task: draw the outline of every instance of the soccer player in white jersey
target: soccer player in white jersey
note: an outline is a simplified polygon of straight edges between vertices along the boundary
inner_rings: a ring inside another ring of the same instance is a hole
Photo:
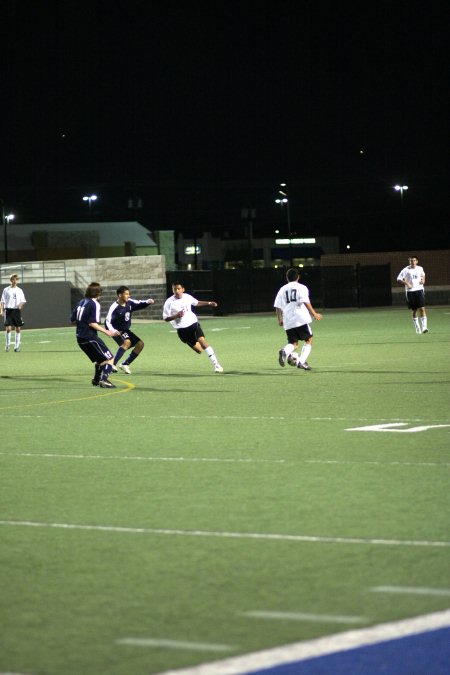
[[[5,334],[5,351],[8,352],[10,348],[12,327],[15,327],[15,340],[14,351],[19,353],[21,340],[21,327],[25,324],[21,314],[21,310],[26,302],[25,296],[21,288],[18,287],[19,277],[17,274],[12,274],[10,278],[11,285],[7,287],[3,290],[0,302],[0,314],[4,316]]]
[[[306,361],[312,349],[313,334],[310,326],[313,316],[316,321],[322,320],[322,315],[316,311],[310,303],[308,287],[299,283],[300,274],[297,268],[290,268],[287,272],[286,277],[288,283],[281,287],[277,294],[274,304],[279,325],[284,327],[289,342],[279,351],[279,363],[283,368],[288,360],[288,363],[304,370],[312,370]],[[304,342],[300,354],[295,351],[300,340]]]
[[[223,369],[216,356],[213,347],[206,342],[205,337],[197,317],[193,311],[192,306],[202,307],[205,306],[217,307],[217,303],[213,301],[202,301],[185,292],[185,288],[179,282],[172,284],[173,295],[166,300],[163,309],[163,317],[164,321],[169,322],[177,331],[179,339],[193,349],[196,353],[201,354],[203,349],[210,359],[216,373],[222,373]]]
[[[396,280],[405,286],[407,306],[412,312],[412,319],[416,333],[428,333],[427,318],[425,307],[425,293],[424,289],[425,279],[425,272],[423,267],[419,266],[417,256],[413,256],[409,258],[409,265],[401,270]],[[417,314],[418,310],[420,314],[420,323]]]

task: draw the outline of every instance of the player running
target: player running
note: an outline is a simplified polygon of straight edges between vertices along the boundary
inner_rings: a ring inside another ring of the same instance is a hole
[[[139,355],[144,347],[144,342],[134,333],[130,330],[132,313],[146,308],[154,302],[153,298],[141,301],[130,298],[130,289],[122,284],[117,290],[117,300],[110,305],[105,322],[106,329],[115,330],[120,334],[113,338],[119,347],[114,357],[113,366],[113,371],[117,373],[117,364],[127,350],[133,347],[133,350],[126,360],[119,364],[119,368],[126,374],[131,375],[130,365]]]

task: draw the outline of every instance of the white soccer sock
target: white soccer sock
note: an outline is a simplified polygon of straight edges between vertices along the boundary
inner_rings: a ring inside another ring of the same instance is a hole
[[[212,347],[210,346],[205,349],[205,352],[211,360],[214,365],[218,365],[218,361],[214,351]]]
[[[299,359],[300,363],[303,364],[305,363],[310,353],[312,348],[310,344],[304,344],[301,351]]]
[[[283,348],[283,350],[287,357],[288,357],[294,352],[295,348],[293,344],[289,343]]]
[[[415,327],[416,332],[420,333],[421,332],[420,328],[419,319],[416,317],[412,319]]]
[[[19,348],[21,340],[21,335],[20,333],[16,333],[15,338],[15,348]]]
[[[421,320],[422,330],[426,330],[427,328],[427,318],[428,317],[424,316],[420,318],[422,319]]]
[[[10,332],[6,332],[5,335],[5,346],[8,347],[10,346],[11,337],[11,333]]]

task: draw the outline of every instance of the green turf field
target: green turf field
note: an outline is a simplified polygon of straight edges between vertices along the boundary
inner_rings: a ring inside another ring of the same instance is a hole
[[[73,328],[23,331],[21,353],[0,351],[1,495],[0,499],[1,623],[0,671],[38,675],[146,675],[306,639],[442,610],[450,606],[449,450],[450,446],[450,308],[430,308],[428,335],[415,335],[407,309],[325,312],[322,323],[314,323],[315,341],[310,357],[311,373],[278,365],[278,351],[285,339],[273,315],[201,319],[207,339],[214,347],[226,373],[214,374],[208,358],[188,350],[165,323],[133,324],[147,345],[129,375],[112,376],[118,388],[110,392],[91,387],[92,366],[76,345]]]

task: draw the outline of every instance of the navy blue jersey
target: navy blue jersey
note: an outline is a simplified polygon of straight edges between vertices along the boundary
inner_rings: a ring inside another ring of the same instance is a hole
[[[108,311],[105,322],[105,326],[110,330],[115,329],[121,332],[129,330],[131,323],[131,316],[134,311],[137,311],[148,307],[147,301],[140,301],[129,298],[125,305],[121,305],[116,301],[112,303]]]
[[[101,310],[100,303],[95,299],[85,298],[79,302],[77,306],[73,310],[71,316],[71,322],[76,322],[76,335],[77,339],[87,340],[91,340],[97,336],[97,332],[95,329],[91,328],[89,324],[95,322],[100,324],[100,316]]]

